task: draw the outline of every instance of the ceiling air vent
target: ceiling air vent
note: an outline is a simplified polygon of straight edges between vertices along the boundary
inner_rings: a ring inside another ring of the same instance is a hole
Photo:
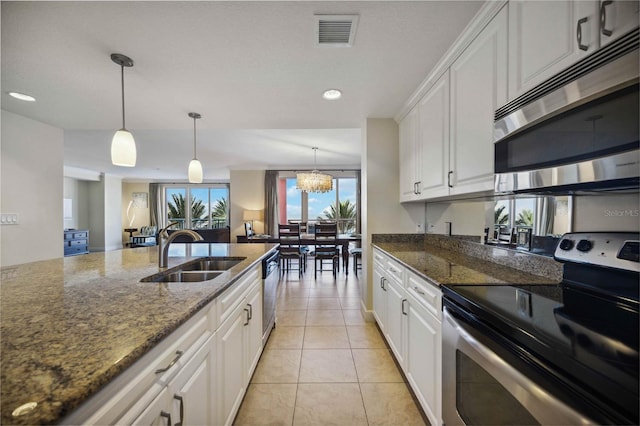
[[[358,15],[314,15],[316,22],[316,31],[317,37],[316,42],[318,46],[335,47],[350,47],[353,45],[358,22]]]

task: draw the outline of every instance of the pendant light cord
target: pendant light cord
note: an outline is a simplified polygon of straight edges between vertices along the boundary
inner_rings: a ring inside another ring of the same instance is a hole
[[[121,64],[121,81],[122,101],[122,124],[123,122],[122,128],[126,130],[125,121],[125,102],[124,81],[124,66],[125,65]]]
[[[197,159],[196,152],[196,121],[197,117],[195,115],[194,117],[194,152],[194,159]]]

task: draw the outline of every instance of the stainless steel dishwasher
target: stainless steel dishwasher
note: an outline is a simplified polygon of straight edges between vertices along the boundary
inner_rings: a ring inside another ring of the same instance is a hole
[[[275,327],[276,313],[276,305],[277,289],[279,281],[279,251],[275,251],[273,254],[267,257],[262,260],[262,274],[263,296],[263,346],[265,345],[271,331]]]

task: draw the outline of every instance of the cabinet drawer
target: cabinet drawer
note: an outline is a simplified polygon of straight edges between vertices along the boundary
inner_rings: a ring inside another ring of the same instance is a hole
[[[388,258],[387,263],[386,272],[389,277],[393,277],[400,282],[403,282],[403,273],[405,269],[400,263]]]
[[[387,264],[387,257],[380,252],[379,250],[375,249],[374,248],[373,255],[373,261],[384,268],[386,268]]]
[[[249,290],[252,284],[260,280],[257,267],[256,267],[249,271],[239,280],[231,285],[222,295],[217,298],[218,308],[218,320],[217,324],[220,325],[227,319]]]
[[[441,319],[441,305],[442,295],[441,290],[432,284],[419,277],[411,272],[407,272],[407,291],[433,314],[436,318]]]
[[[88,252],[88,250],[86,244],[82,245],[78,245],[70,246],[65,245],[64,250],[64,256],[68,255],[79,254]]]
[[[87,240],[85,239],[78,239],[80,240],[75,240],[69,241],[69,245],[73,247],[74,246],[86,246],[87,244]]]
[[[88,234],[85,230],[84,232],[76,232],[71,235],[73,235],[73,239],[78,239],[87,238]]]

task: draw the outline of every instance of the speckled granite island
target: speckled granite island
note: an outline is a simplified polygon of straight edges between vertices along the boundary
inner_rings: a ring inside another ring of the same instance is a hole
[[[483,245],[464,238],[454,238],[431,234],[405,234],[397,235],[373,235],[372,245],[382,250],[406,266],[412,271],[436,285],[459,284],[556,284],[562,280],[562,265],[550,258]]]
[[[157,247],[129,249],[25,264],[1,269],[0,301],[1,325],[1,394],[2,424],[48,424],[57,423],[124,371],[198,311],[236,282],[248,268],[256,266],[263,257],[276,248],[277,244],[171,244],[169,255],[169,268],[200,256],[247,257],[244,261],[212,280],[199,283],[163,283],[139,282],[142,278],[159,272]],[[14,409],[30,402],[37,402],[35,409],[21,416],[11,416]]]

